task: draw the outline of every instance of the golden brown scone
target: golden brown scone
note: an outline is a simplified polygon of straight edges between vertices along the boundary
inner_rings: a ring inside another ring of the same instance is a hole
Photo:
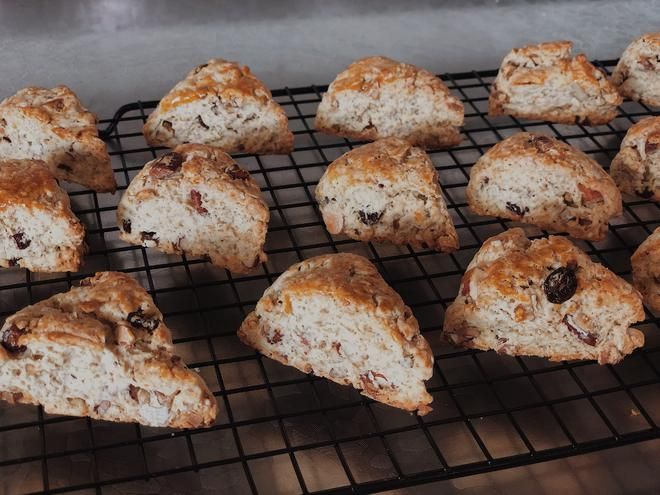
[[[646,305],[654,311],[660,312],[660,226],[638,247],[631,259],[633,274],[633,283],[638,290],[642,293]]]
[[[621,144],[621,149],[612,162],[610,172],[617,185],[622,192],[639,195],[644,198],[650,198],[660,202],[660,117],[649,117],[641,120],[629,128]]]
[[[42,160],[0,160],[0,267],[20,266],[35,272],[56,272],[77,271],[86,249],[85,239],[85,228],[71,210],[68,195],[63,191]]]
[[[503,60],[495,81],[491,86],[489,102],[489,116],[508,115],[529,119],[539,119],[557,123],[571,124],[578,123],[594,126],[608,123],[616,117],[618,105],[623,102],[615,87],[608,80],[605,74],[589,63],[584,54],[579,54],[572,59],[572,43],[568,41],[556,41],[513,49]]]
[[[374,266],[365,258],[353,254],[342,253],[318,256],[293,265],[266,290],[253,312],[248,315],[238,332],[240,339],[263,354],[284,364],[359,389],[362,394],[389,405],[421,414],[429,412],[432,399],[424,384],[432,375],[433,356],[427,341],[420,335],[417,321],[400,297],[382,278]]]
[[[596,162],[583,152],[561,141],[539,133],[520,132],[498,143],[484,154],[471,169],[467,193],[468,205],[476,214],[496,216],[529,223],[547,229],[567,232],[577,238],[592,240],[602,240],[607,232],[609,219],[621,214],[622,208],[621,196],[613,180]]]
[[[465,110],[460,100],[453,96],[441,80],[428,71],[381,56],[372,56],[355,61],[331,83],[318,108],[315,121],[316,129],[323,132],[356,139],[373,141],[380,138],[397,137],[423,148],[444,148],[458,145],[462,139],[457,128],[463,124]]]
[[[56,178],[77,183],[99,192],[115,192],[116,183],[105,143],[99,138],[96,126],[96,116],[83,107],[79,99],[68,87],[62,85],[50,89],[29,87],[0,102],[0,156],[6,159],[36,159],[44,161]]]
[[[422,150],[398,138],[385,138],[347,152],[329,165],[316,188],[315,192],[326,227],[331,234],[342,233],[355,240],[380,242],[388,241],[398,244],[411,244],[417,247],[424,246],[441,251],[455,251],[458,247],[458,237],[444,201],[438,179],[438,175],[428,155]]]
[[[446,338],[454,344],[516,356],[522,355],[546,357],[552,360],[588,359],[597,361],[601,364],[616,363],[645,343],[643,333],[628,326],[644,318],[641,296],[632,286],[600,264],[594,262],[566,238],[554,236],[530,241],[519,227],[489,238],[470,263],[462,279],[458,296],[446,312],[443,330]]]
[[[41,404],[48,413],[90,417],[108,421],[135,422],[151,426],[166,426],[180,428],[194,428],[212,425],[216,415],[216,401],[198,374],[186,368],[179,357],[174,355],[170,331],[165,325],[161,314],[145,290],[130,276],[115,272],[101,272],[92,277],[82,280],[80,286],[23,309],[7,319],[1,330],[0,347],[0,397],[15,403]]]
[[[651,32],[643,35],[632,42],[623,53],[612,75],[612,81],[618,88],[620,94],[633,100],[652,106],[660,106],[660,32]]]
[[[195,68],[164,97],[144,125],[143,132],[148,143],[153,146],[165,146],[170,148],[189,143],[205,144],[221,148],[228,153],[244,152],[257,154],[288,153],[293,150],[293,135],[288,128],[288,119],[283,109],[274,101],[270,92],[250,71],[248,67],[221,59],[214,59]]]

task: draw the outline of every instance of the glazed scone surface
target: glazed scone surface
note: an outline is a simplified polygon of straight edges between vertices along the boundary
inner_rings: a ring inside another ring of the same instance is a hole
[[[660,106],[660,32],[651,32],[643,35],[632,42],[624,51],[612,75],[612,82],[617,86],[621,95],[654,107]]]
[[[643,295],[645,304],[654,311],[660,312],[660,227],[658,227],[638,248],[632,256],[631,261],[633,276],[633,284]]]
[[[356,240],[381,242],[388,241],[397,244],[410,244],[417,247],[424,246],[441,251],[452,251],[458,248],[458,238],[444,201],[438,179],[438,175],[428,155],[421,149],[413,146],[400,138],[385,138],[349,151],[330,164],[316,188],[315,194],[326,226],[331,234],[343,233]]]
[[[77,183],[99,192],[114,192],[117,187],[105,143],[99,138],[96,126],[96,116],[83,107],[76,95],[67,86],[58,86],[51,89],[29,87],[0,102],[0,157],[7,159],[36,159],[44,161],[56,178]]]

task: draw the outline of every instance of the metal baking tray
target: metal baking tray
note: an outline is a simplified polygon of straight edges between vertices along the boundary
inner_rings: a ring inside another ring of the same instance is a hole
[[[128,245],[119,240],[114,211],[122,191],[145,163],[164,151],[148,147],[139,131],[156,101],[136,102],[121,107],[113,118],[100,121],[101,133],[110,149],[119,190],[115,195],[99,194],[66,184],[75,211],[87,227],[90,249],[81,272],[49,275],[13,268],[0,272],[0,313],[1,319],[27,305],[69,288],[74,282],[99,270],[119,270],[132,274],[149,290],[173,330],[177,353],[204,377],[219,402],[219,416],[213,428],[192,431],[170,430],[45,414],[40,407],[0,405],[0,493],[42,492],[87,494],[160,493],[368,493],[551,460],[660,437],[660,320],[649,312],[638,327],[646,333],[646,346],[615,366],[600,366],[592,362],[552,362],[536,358],[516,358],[444,346],[439,339],[444,310],[456,295],[461,275],[484,240],[512,226],[512,222],[473,215],[466,206],[465,190],[471,165],[494,143],[523,129],[547,132],[583,150],[607,168],[631,123],[654,112],[632,101],[622,104],[619,116],[608,125],[591,128],[487,116],[488,91],[496,70],[441,75],[454,94],[465,102],[464,142],[449,151],[431,151],[462,248],[451,255],[384,244],[361,243],[327,233],[314,200],[313,189],[328,163],[360,143],[314,132],[312,119],[325,87],[313,86],[272,91],[286,111],[295,135],[295,150],[288,156],[235,156],[259,183],[272,213],[266,248],[270,260],[248,275],[236,276],[203,261]],[[351,389],[297,371],[260,356],[240,343],[234,332],[266,288],[292,263],[318,254],[348,250],[368,256],[414,312],[435,354],[434,376],[427,385],[434,398],[433,412],[422,419],[371,401]],[[629,258],[637,246],[660,222],[660,207],[649,200],[627,197],[623,215],[611,223],[608,237],[600,243],[576,242],[593,258],[629,280]],[[540,236],[548,233],[526,226],[527,234]],[[607,71],[616,61],[596,62]]]

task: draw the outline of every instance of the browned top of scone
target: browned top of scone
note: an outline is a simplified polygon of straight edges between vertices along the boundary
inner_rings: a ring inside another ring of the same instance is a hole
[[[13,159],[11,160],[0,160],[0,208],[15,205],[21,205],[31,208],[46,209],[55,214],[69,211],[69,200],[67,194],[61,189],[44,162],[37,160],[23,160]]]
[[[211,94],[221,96],[221,101],[225,101],[230,105],[233,98],[242,99],[246,97],[253,98],[260,100],[265,104],[271,99],[271,92],[252,74],[247,66],[240,66],[238,63],[221,59],[213,59],[208,62],[197,67],[190,71],[184,80],[177,84],[161,101],[159,105],[161,111],[168,111],[181,105],[201,99]]]
[[[329,88],[329,93],[345,91],[356,91],[369,94],[377,98],[381,86],[403,80],[408,82],[408,91],[425,89],[442,96],[447,99],[447,110],[453,114],[454,125],[461,125],[463,121],[463,105],[460,100],[451,95],[450,91],[440,79],[430,72],[410,64],[404,63],[382,56],[371,56],[354,61],[349,67],[338,75]]]
[[[5,99],[0,104],[0,126],[3,125],[2,112],[9,108],[14,108],[18,109],[27,116],[33,117],[43,122],[53,126],[53,132],[61,137],[69,139],[80,139],[85,136],[94,137],[98,136],[96,125],[97,119],[95,115],[84,108],[75,93],[66,86],[60,85],[50,89],[35,87],[29,87],[21,90],[14,95]]]
[[[622,142],[621,147],[627,146],[636,147],[640,144],[640,141],[645,140],[643,150],[637,149],[642,157],[660,148],[660,116],[650,116],[639,121],[629,128]]]

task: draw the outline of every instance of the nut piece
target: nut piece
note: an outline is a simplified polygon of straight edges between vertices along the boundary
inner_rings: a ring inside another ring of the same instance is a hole
[[[24,345],[19,344],[19,340],[21,336],[27,333],[27,330],[23,328],[20,328],[13,323],[9,328],[4,331],[1,338],[1,343],[4,349],[8,352],[12,354],[17,354],[25,352],[28,348]]]
[[[126,324],[121,323],[116,326],[115,331],[115,336],[118,344],[128,346],[134,345],[136,338],[132,331]]]

